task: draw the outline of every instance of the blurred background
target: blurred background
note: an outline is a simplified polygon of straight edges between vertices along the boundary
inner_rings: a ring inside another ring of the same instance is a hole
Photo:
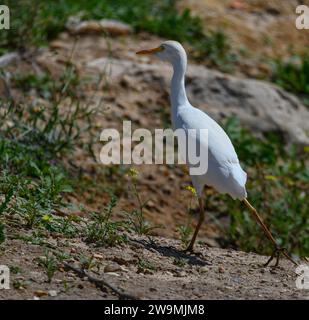
[[[190,180],[184,167],[167,165],[143,165],[132,168],[123,165],[103,166],[97,158],[102,145],[98,139],[103,128],[122,128],[122,120],[132,120],[133,128],[170,128],[169,88],[170,68],[151,57],[136,57],[135,51],[157,46],[164,40],[177,40],[183,44],[189,56],[187,83],[188,95],[192,103],[207,112],[223,126],[232,140],[244,169],[248,172],[248,192],[250,201],[254,204],[274,233],[277,241],[295,255],[309,256],[309,221],[308,202],[309,176],[308,165],[309,143],[309,30],[298,30],[295,26],[295,9],[300,3],[309,5],[309,1],[223,0],[147,0],[52,0],[40,1],[20,0],[3,2],[10,8],[10,30],[0,30],[0,77],[1,119],[0,144],[1,169],[0,182],[0,242],[5,242],[7,232],[13,231],[22,234],[27,230],[33,237],[56,233],[66,237],[86,236],[87,241],[110,245],[123,242],[122,232],[129,225],[131,231],[146,235],[161,235],[179,239],[186,245],[198,216],[197,202],[189,187]],[[207,216],[198,240],[211,246],[226,247],[269,254],[272,249],[253,219],[241,203],[207,188],[205,195]],[[105,230],[107,220],[100,218],[100,212],[108,212],[109,232]],[[78,224],[84,219],[90,219],[85,229]]]

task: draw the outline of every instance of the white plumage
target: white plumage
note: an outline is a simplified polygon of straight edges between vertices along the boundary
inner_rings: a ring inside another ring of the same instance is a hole
[[[235,199],[244,199],[247,195],[245,187],[247,176],[240,166],[238,158],[234,148],[229,138],[222,128],[211,118],[204,112],[194,107],[187,101],[182,105],[176,105],[176,107],[172,109],[173,128],[175,129],[182,128],[187,130],[190,129],[196,129],[198,133],[198,129],[208,129],[208,141],[203,141],[203,136],[197,141],[201,144],[201,148],[208,147],[208,171],[203,175],[191,175],[192,182],[199,196],[201,196],[205,185],[213,187],[220,193],[226,193]]]

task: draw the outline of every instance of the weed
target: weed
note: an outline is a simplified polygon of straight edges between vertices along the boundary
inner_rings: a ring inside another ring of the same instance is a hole
[[[292,61],[287,62],[277,61],[275,62],[273,76],[273,81],[287,90],[297,94],[303,98],[305,103],[309,104],[309,56],[304,56],[302,57],[294,57],[294,62]]]
[[[73,15],[82,13],[81,19],[100,19],[105,18],[123,21],[131,25],[136,32],[147,31],[154,34],[182,42],[190,43],[196,53],[196,58],[201,61],[207,60],[210,65],[218,67],[229,71],[235,60],[235,54],[231,53],[231,49],[228,43],[229,41],[226,36],[221,30],[214,32],[204,32],[202,21],[199,17],[193,15],[188,8],[181,11],[177,9],[177,0],[148,0],[146,1],[134,0],[127,1],[123,0],[92,0],[87,2],[80,0],[54,0],[38,1],[22,0],[10,5],[11,14],[14,16],[10,32],[4,32],[0,34],[0,48],[25,50],[27,47],[44,45],[65,28],[65,24],[69,17]],[[8,0],[3,3],[7,4]]]
[[[80,254],[79,257],[79,261],[81,265],[81,268],[84,269],[88,270],[96,266],[96,263],[93,256],[91,256],[89,257],[82,254]]]
[[[189,191],[191,195],[189,203],[187,210],[187,216],[188,216],[186,225],[182,225],[177,228],[177,230],[180,236],[180,240],[185,248],[187,247],[191,239],[191,236],[193,232],[193,230],[191,226],[191,217],[192,205],[192,201],[193,199],[197,199],[197,194],[195,188],[194,188],[191,186],[187,186],[185,189]]]
[[[11,101],[0,101],[1,108],[0,117],[0,164],[1,171],[0,180],[0,193],[5,196],[0,205],[0,215],[6,214],[19,215],[26,227],[43,226],[51,232],[60,232],[69,236],[74,236],[76,230],[71,220],[63,218],[52,218],[51,214],[54,210],[58,210],[67,205],[64,200],[64,195],[73,192],[73,181],[70,176],[70,167],[62,165],[62,158],[77,149],[84,149],[85,144],[92,155],[93,137],[91,131],[93,124],[94,109],[85,103],[81,102],[75,92],[80,80],[74,68],[68,60],[65,69],[59,79],[55,80],[48,74],[39,77],[34,75],[16,76],[14,80],[16,86],[25,91],[35,88],[48,100],[45,105],[29,104],[23,104]],[[68,103],[65,108],[61,108],[61,104],[64,99]]]
[[[138,273],[145,273],[155,271],[157,270],[156,266],[151,262],[148,260],[141,258],[139,258],[137,264],[138,269]]]
[[[185,248],[187,247],[190,241],[192,233],[193,233],[192,227],[188,224],[186,225],[182,225],[177,228],[177,230],[180,236],[180,240]]]
[[[173,264],[179,267],[185,267],[188,262],[188,259],[180,258],[174,258]]]
[[[126,236],[122,234],[123,229],[125,228],[125,224],[121,221],[112,221],[112,212],[117,203],[117,198],[113,195],[107,207],[102,212],[98,213],[92,213],[91,216],[92,220],[90,222],[86,222],[86,241],[90,243],[94,243],[97,245],[112,246],[126,242],[127,240]]]
[[[13,282],[13,288],[17,290],[24,289],[26,289],[28,285],[28,282],[23,280],[15,279]]]
[[[0,245],[5,242],[5,229],[4,225],[0,220]]]
[[[73,223],[76,221],[79,221],[79,219],[77,220],[75,216],[55,217],[49,214],[50,215],[44,215],[41,220],[41,224],[50,232],[54,232],[65,235],[67,237],[71,238],[77,235],[78,231],[78,227]]]
[[[126,212],[125,213],[128,219],[128,224],[132,230],[140,235],[144,235],[149,236],[153,230],[163,226],[158,225],[154,226],[149,223],[145,218],[144,211],[145,206],[146,206],[148,201],[143,202],[140,196],[137,186],[138,170],[131,168],[128,174],[131,183],[130,186],[131,191],[136,199],[137,200],[138,208],[131,211],[130,213]]]
[[[57,260],[53,254],[53,253],[48,250],[45,250],[45,252],[44,256],[40,257],[39,256],[38,262],[39,266],[43,267],[46,273],[49,284],[58,268],[58,264]]]
[[[206,59],[209,66],[214,66],[221,70],[225,72],[229,72],[233,71],[233,68],[238,59],[236,53],[232,52],[232,49],[229,40],[223,31],[219,30],[220,31],[211,31],[204,35],[204,39],[200,39],[193,42],[193,46],[195,50],[194,57],[197,61],[202,62]]]
[[[23,271],[22,270],[19,266],[14,266],[12,265],[8,268],[10,268],[10,272],[14,274],[19,274]]]

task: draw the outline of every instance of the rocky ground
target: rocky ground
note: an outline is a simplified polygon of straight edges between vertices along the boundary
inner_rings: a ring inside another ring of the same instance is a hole
[[[90,247],[75,239],[71,241],[64,241],[50,238],[47,242],[52,250],[58,250],[71,256],[70,265],[78,269],[82,267],[80,256],[92,256],[91,267],[87,272],[91,279],[79,274],[65,265],[61,265],[49,284],[45,270],[38,266],[37,262],[44,254],[42,247],[18,240],[11,240],[6,244],[9,248],[1,258],[1,263],[9,265],[16,272],[11,275],[12,288],[8,290],[0,290],[0,299],[118,299],[128,295],[136,299],[309,299],[308,291],[297,289],[295,283],[296,277],[294,264],[282,259],[279,268],[266,267],[262,266],[269,258],[255,254],[198,245],[195,254],[187,254],[182,251],[182,247],[179,241],[158,237],[154,237],[152,242],[142,237],[131,236],[127,245],[105,249]],[[117,293],[104,285],[102,289],[98,285],[102,279],[117,289]],[[91,282],[93,276],[96,282]]]

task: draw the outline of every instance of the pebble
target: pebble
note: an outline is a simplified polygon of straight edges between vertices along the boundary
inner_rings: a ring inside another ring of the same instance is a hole
[[[121,269],[120,265],[117,263],[113,263],[106,265],[104,268],[104,272],[107,272],[105,273],[110,272],[108,273],[113,272],[120,271]]]
[[[130,265],[130,260],[127,260],[121,257],[116,257],[116,255],[113,259],[114,261],[120,265],[126,265],[126,266]]]
[[[34,292],[35,297],[41,297],[46,296],[49,294],[45,291],[41,290],[38,290]]]
[[[96,253],[94,253],[93,256],[94,258],[99,259],[103,259],[104,258],[103,255]]]
[[[225,271],[223,267],[221,265],[218,269],[219,274],[220,273],[224,273]]]
[[[54,297],[56,297],[58,293],[57,292],[56,290],[49,290],[48,292],[49,296]]]
[[[207,273],[209,270],[209,268],[205,266],[201,267],[199,269],[200,274],[201,273]]]
[[[177,277],[186,277],[187,276],[186,272],[182,271],[179,271],[175,273],[174,276]]]

